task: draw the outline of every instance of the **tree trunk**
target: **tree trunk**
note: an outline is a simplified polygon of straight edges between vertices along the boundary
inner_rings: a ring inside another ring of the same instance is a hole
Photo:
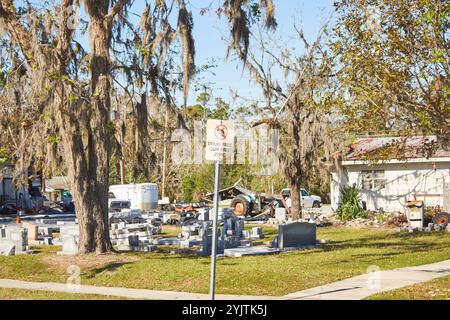
[[[73,197],[80,230],[79,253],[111,251],[112,247],[109,236],[108,219],[109,164],[111,151],[112,130],[110,124],[110,113],[111,75],[109,53],[114,17],[131,1],[127,0],[117,0],[109,13],[110,1],[83,0],[89,16],[90,61],[88,66],[90,71],[90,98],[88,103],[81,99],[69,99],[72,93],[77,96],[77,92],[72,92],[74,86],[67,79],[68,62],[71,58],[70,48],[74,31],[67,23],[71,12],[68,8],[76,3],[72,0],[61,0],[60,28],[56,47],[41,46],[39,50],[33,49],[40,44],[33,44],[34,39],[19,20],[11,1],[0,0],[0,17],[5,19],[12,41],[21,49],[29,64],[36,70],[42,70],[56,77],[49,78],[49,85],[52,89],[55,121],[61,134]],[[36,53],[42,55],[42,59],[36,59]]]
[[[293,220],[297,220],[302,218],[302,212],[300,194],[300,189],[298,184],[297,183],[293,183],[289,185],[291,192],[291,216]]]
[[[301,117],[301,110],[302,104],[295,94],[291,103],[290,108],[292,111],[292,118],[291,122],[292,126],[293,148],[292,153],[292,157],[285,166],[285,174],[289,182],[291,193],[291,208],[290,213],[293,220],[302,219],[302,211],[299,191],[302,180],[303,173],[302,168],[302,164],[301,149],[302,145],[301,141],[300,128],[302,124]]]
[[[56,84],[55,96],[53,101],[60,105],[57,109],[56,118],[57,122],[61,129],[61,133],[66,159],[68,170],[68,176],[75,205],[76,214],[80,228],[79,249],[80,254],[97,251],[99,253],[108,251],[112,248],[109,238],[107,215],[107,199],[108,181],[105,182],[105,176],[108,171],[105,172],[104,176],[99,176],[96,167],[105,169],[104,167],[108,160],[101,159],[97,159],[96,150],[105,147],[100,143],[96,142],[91,138],[93,134],[88,132],[92,131],[89,127],[85,127],[86,121],[78,118],[74,115],[70,115],[67,109],[71,107],[64,98],[68,96],[66,85],[61,81]]]
[[[109,128],[111,103],[110,99],[111,87],[109,52],[111,33],[111,20],[106,19],[110,2],[105,1],[100,3],[85,2],[90,18],[88,34],[90,42],[90,93],[91,97],[89,105],[75,106],[80,110],[73,110],[67,98],[70,94],[70,89],[63,81],[59,81],[54,99],[55,103],[60,103],[57,114],[57,119],[62,129],[61,133],[66,155],[69,179],[80,229],[79,246],[79,255],[91,252],[103,253],[112,250],[109,234],[108,207],[109,167],[112,132]],[[60,72],[66,72],[63,67]]]
[[[87,172],[77,172],[78,178],[87,188],[87,193],[83,194],[79,202],[81,209],[80,215],[92,213],[94,229],[94,249],[99,253],[110,251],[112,247],[109,236],[108,205],[109,178],[112,130],[109,129],[111,103],[110,99],[111,89],[109,50],[112,28],[106,17],[109,6],[108,1],[96,4],[93,8],[87,9],[90,13],[89,33],[90,47],[91,108],[90,128],[88,135],[88,168]],[[80,240],[80,251],[94,251],[88,242],[84,243]]]

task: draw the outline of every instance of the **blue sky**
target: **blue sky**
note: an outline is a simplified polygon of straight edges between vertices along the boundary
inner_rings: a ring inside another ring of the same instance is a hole
[[[192,10],[194,21],[194,35],[196,51],[195,60],[197,67],[209,63],[213,58],[217,67],[212,70],[215,74],[205,73],[199,77],[200,83],[211,83],[213,87],[213,96],[222,98],[236,106],[244,102],[240,101],[232,103],[230,89],[238,91],[239,95],[249,99],[262,100],[261,88],[251,82],[241,63],[232,59],[226,60],[227,42],[221,37],[229,35],[229,28],[225,17],[219,19],[215,11],[223,2],[223,0],[191,0],[187,10]],[[307,39],[315,40],[320,28],[328,19],[333,10],[333,0],[274,0],[275,6],[275,13],[278,26],[276,30],[272,32],[272,36],[286,43],[292,48],[301,48],[302,45],[295,36],[294,22],[298,26],[302,26]],[[131,11],[139,14],[144,10],[145,0],[135,0]],[[188,102],[190,104],[194,104],[199,93],[194,91],[195,86],[191,85]],[[212,11],[200,16],[201,9],[211,5]],[[83,46],[87,47],[86,35],[78,37]],[[278,78],[282,87],[286,81],[279,70]],[[176,96],[177,104],[182,105],[182,94],[180,91]],[[83,8],[82,17],[86,17]],[[153,3],[156,0],[149,0]]]
[[[258,86],[250,82],[247,74],[242,69],[242,64],[234,61],[225,61],[227,45],[225,41],[221,39],[222,34],[228,35],[228,31],[226,21],[223,17],[220,21],[214,11],[203,16],[199,15],[200,8],[210,3],[210,0],[198,0],[192,2],[196,4],[191,6],[194,16],[194,31],[196,50],[196,61],[197,65],[202,65],[212,58],[216,59],[218,67],[214,70],[215,76],[205,74],[206,80],[215,83],[215,95],[230,101],[230,89],[238,90],[240,95],[253,99],[258,99],[262,96]],[[291,41],[290,37],[295,34],[294,22],[298,25],[303,25],[305,34],[308,39],[315,39],[318,33],[320,28],[329,17],[333,10],[333,0],[274,0],[276,8],[276,17],[278,24],[274,37],[280,37],[287,42],[293,47],[297,46],[301,47],[301,42]],[[189,102],[193,103],[197,94],[191,90],[189,100]],[[279,78],[283,79],[280,73]]]
[[[225,17],[219,19],[215,11],[223,2],[223,0],[191,0],[187,10],[192,10],[194,21],[194,36],[196,51],[195,61],[197,66],[208,64],[213,58],[217,66],[212,72],[204,73],[198,77],[196,82],[213,84],[213,96],[220,97],[229,102],[234,106],[243,103],[243,101],[232,102],[230,89],[237,90],[240,96],[258,100],[262,99],[261,91],[257,85],[251,82],[241,63],[232,59],[226,60],[227,44],[223,37],[229,35],[229,28]],[[333,0],[274,0],[276,19],[279,27],[273,32],[273,38],[279,38],[293,48],[303,47],[300,42],[291,38],[295,35],[294,22],[298,26],[302,25],[307,38],[312,40],[316,38],[321,26],[327,21],[333,10]],[[131,11],[140,14],[143,10],[146,1],[136,0]],[[196,97],[200,92],[193,91],[195,86],[191,85],[188,101],[188,105],[196,103]],[[182,105],[182,94],[180,91],[176,96],[177,104]],[[201,9],[210,6],[211,10],[204,15],[200,14]],[[280,71],[278,77],[283,87],[285,81]]]

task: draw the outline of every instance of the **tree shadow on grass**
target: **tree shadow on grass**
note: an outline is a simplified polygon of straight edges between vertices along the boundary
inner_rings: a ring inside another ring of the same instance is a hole
[[[363,237],[354,239],[331,241],[326,245],[340,249],[360,247],[381,247],[396,246],[409,247],[423,246],[429,248],[447,246],[445,242],[440,241],[439,237],[448,241],[450,239],[444,234],[432,235],[437,237],[430,240],[429,237],[433,234],[427,233],[396,233],[390,234]],[[419,242],[422,238],[424,242]],[[411,243],[410,240],[416,241]],[[399,241],[393,241],[394,239]]]
[[[113,273],[122,266],[132,264],[136,262],[137,261],[132,261],[134,262],[117,262],[109,263],[103,267],[92,269],[86,272],[85,276],[83,277],[90,278],[94,278],[98,275],[104,273]]]

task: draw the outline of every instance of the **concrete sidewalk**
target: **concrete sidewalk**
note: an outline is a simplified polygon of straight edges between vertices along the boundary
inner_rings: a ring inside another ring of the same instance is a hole
[[[283,297],[284,299],[295,300],[359,300],[380,292],[392,290],[441,277],[450,275],[450,259],[436,263],[413,267],[407,267],[398,269],[375,272],[358,276],[321,286],[289,294]]]
[[[136,289],[116,287],[106,287],[87,285],[81,285],[75,288],[64,283],[40,282],[34,282],[6,279],[0,279],[0,288],[8,288],[32,290],[38,290],[82,294],[86,294],[105,295],[130,298],[139,299],[177,300],[209,300],[209,294],[203,294],[169,291],[164,291],[141,289]],[[216,294],[216,300],[262,300],[279,299],[282,297],[258,296],[230,295]]]
[[[450,274],[450,259],[436,263],[413,267],[407,267],[398,269],[382,271],[357,276],[340,281],[317,287],[293,293],[283,296],[259,296],[237,295],[227,295],[219,294],[215,296],[217,300],[327,300],[358,300],[380,292],[391,290],[445,276]],[[209,294],[202,294],[182,292],[150,290],[144,289],[137,289],[114,287],[104,287],[88,285],[81,285],[77,288],[73,288],[63,283],[33,282],[5,279],[0,279],[0,287],[31,290],[39,290],[71,293],[105,295],[139,299],[178,300],[209,300]]]

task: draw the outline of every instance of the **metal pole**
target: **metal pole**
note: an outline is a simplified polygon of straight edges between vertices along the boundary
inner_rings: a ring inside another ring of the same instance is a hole
[[[220,168],[220,163],[218,160],[215,164],[215,185],[214,200],[213,223],[212,245],[211,258],[211,264],[210,287],[210,294],[211,300],[215,300],[215,287],[216,265],[217,241],[217,222],[218,218],[219,196],[219,190]]]
[[[164,139],[163,146],[163,159],[162,178],[162,183],[161,198],[164,198],[165,196],[166,175],[166,156],[167,148],[166,144],[167,136],[168,116],[168,109],[166,106],[165,121],[164,128],[164,132],[163,141]]]

